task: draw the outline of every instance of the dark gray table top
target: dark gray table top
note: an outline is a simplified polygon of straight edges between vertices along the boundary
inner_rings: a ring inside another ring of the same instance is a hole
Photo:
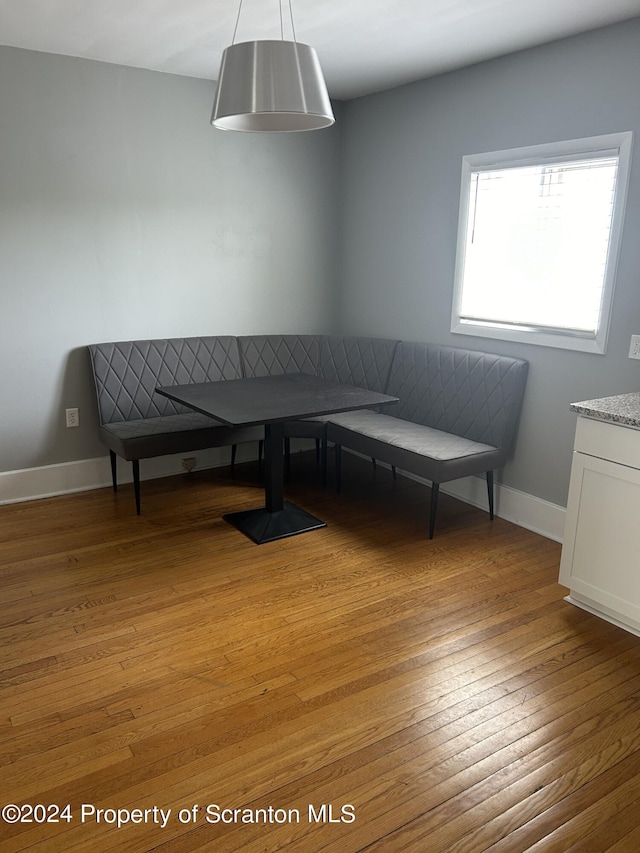
[[[229,426],[245,426],[274,423],[333,413],[374,407],[397,402],[398,398],[361,388],[332,382],[313,375],[293,373],[280,375],[161,387],[156,389],[158,393],[211,417]]]

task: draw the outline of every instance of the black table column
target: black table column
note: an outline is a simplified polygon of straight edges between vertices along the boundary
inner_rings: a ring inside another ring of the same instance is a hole
[[[284,427],[282,423],[265,424],[265,508],[267,512],[271,513],[284,509],[284,470],[283,466],[284,452]]]
[[[261,544],[284,538],[315,529],[325,527],[326,523],[297,506],[284,499],[284,423],[277,422],[265,425],[265,507],[225,514],[224,519],[230,523],[256,543]]]

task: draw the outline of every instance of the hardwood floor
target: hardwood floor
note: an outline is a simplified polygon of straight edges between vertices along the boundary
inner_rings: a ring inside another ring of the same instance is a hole
[[[428,488],[347,457],[342,494],[320,489],[313,460],[296,456],[287,496],[327,521],[328,528],[258,547],[221,519],[222,513],[261,504],[263,496],[255,465],[240,466],[233,480],[226,469],[143,483],[141,517],[136,517],[131,486],[0,507],[0,803],[70,806],[57,823],[41,821],[56,814],[35,808],[29,822],[0,821],[0,851],[162,851],[363,851],[623,853],[640,850],[640,639],[566,603],[557,580],[560,545],[442,495],[435,539],[426,538]],[[220,821],[221,809],[238,809],[232,822]]]

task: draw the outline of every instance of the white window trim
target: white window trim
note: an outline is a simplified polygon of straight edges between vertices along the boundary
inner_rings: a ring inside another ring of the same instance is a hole
[[[598,136],[465,156],[463,157],[451,329],[452,333],[470,335],[601,354],[605,354],[610,320],[629,180],[633,133],[628,131]],[[471,173],[479,168],[502,168],[516,164],[523,166],[582,157],[606,152],[615,153],[619,158],[609,249],[604,280],[600,328],[595,337],[576,336],[566,331],[550,331],[535,327],[502,327],[498,324],[462,321],[460,315],[469,206]]]

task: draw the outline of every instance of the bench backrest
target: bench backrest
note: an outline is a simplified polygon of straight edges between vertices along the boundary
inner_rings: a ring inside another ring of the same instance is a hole
[[[397,396],[401,402],[388,411],[395,416],[509,451],[514,439],[525,387],[528,363],[520,359],[455,348],[417,343],[401,342],[396,348],[386,393]]]
[[[321,376],[331,381],[355,385],[383,392],[387,383],[392,360],[397,341],[393,340],[351,336],[299,335],[257,335],[238,337],[245,376],[249,377],[301,372]]]
[[[387,384],[394,353],[398,342],[394,340],[362,337],[334,336],[324,336],[321,340],[319,374],[325,379],[345,384],[349,384],[383,393]]]
[[[293,373],[303,373],[316,375],[319,362],[321,335],[254,335],[252,336],[240,336],[238,340],[245,376],[252,377]]]
[[[399,397],[400,402],[388,410],[389,414],[507,450],[514,440],[529,364],[520,359],[449,347],[374,338],[312,335],[268,335],[264,336],[219,336],[102,343],[89,346],[101,424],[174,414],[188,410],[155,393],[158,386],[301,372],[318,375],[333,381],[357,385]]]
[[[237,341],[234,336],[222,336],[116,342],[96,344],[89,347],[95,385],[100,423],[105,424],[184,412],[188,410],[155,393],[155,387],[242,378],[242,371]]]

